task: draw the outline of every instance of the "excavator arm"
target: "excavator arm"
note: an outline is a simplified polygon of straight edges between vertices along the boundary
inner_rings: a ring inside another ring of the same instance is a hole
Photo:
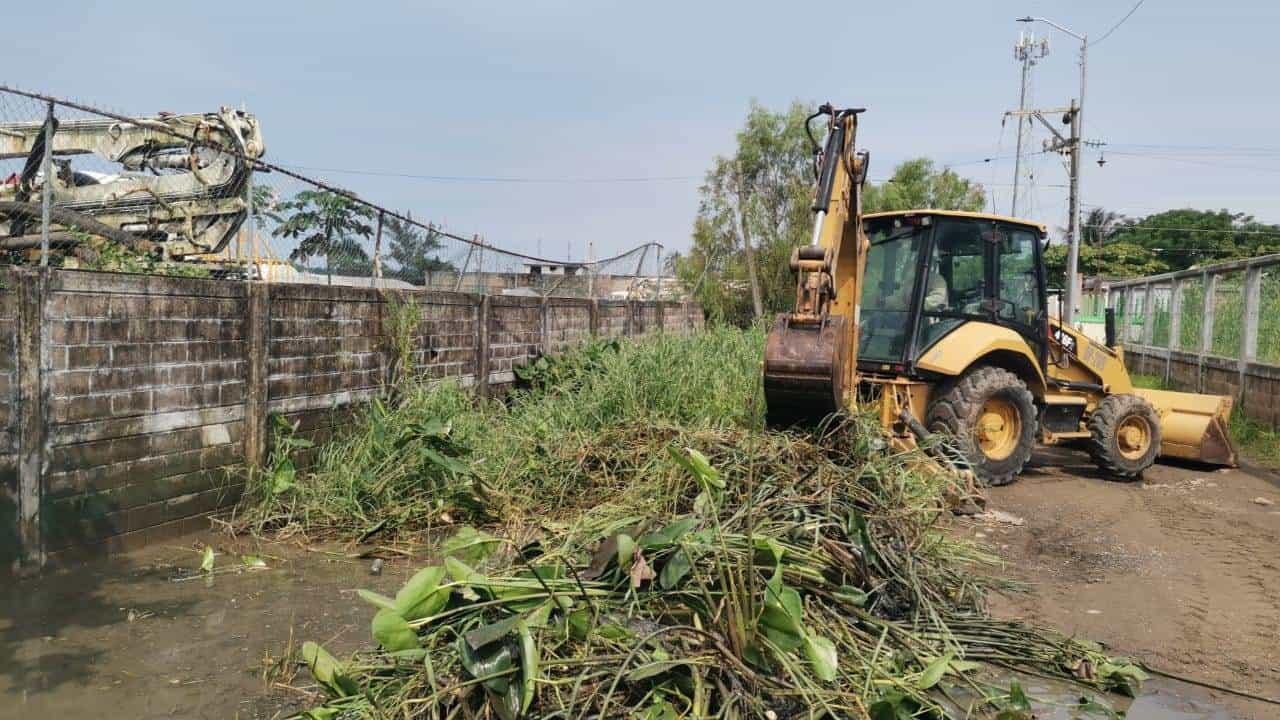
[[[39,241],[29,217],[33,197],[38,202],[37,187],[47,182],[52,184],[56,223],[94,234],[107,234],[114,242],[123,237],[153,243],[169,258],[220,251],[239,229],[246,215],[245,191],[250,175],[250,161],[264,155],[264,146],[257,119],[247,112],[223,108],[216,113],[159,116],[127,122],[106,118],[68,120],[56,123],[28,122],[0,124],[0,160],[28,159],[21,177],[0,178],[0,249],[24,249]],[[121,166],[121,172],[106,174],[73,170],[72,157],[90,154]],[[57,170],[50,179],[36,174],[38,156],[49,143]],[[105,226],[117,232],[97,232]],[[57,217],[72,218],[61,223]]]
[[[806,131],[818,117],[827,119],[825,142],[815,145],[816,186],[812,208],[815,214],[812,242],[793,251],[790,264],[797,277],[795,311],[779,315],[766,340],[764,373],[767,419],[771,425],[784,426],[817,421],[847,406],[847,395],[856,385],[859,303],[868,247],[861,220],[861,193],[869,157],[855,150],[857,119],[863,109],[836,109],[827,103],[807,119]]]

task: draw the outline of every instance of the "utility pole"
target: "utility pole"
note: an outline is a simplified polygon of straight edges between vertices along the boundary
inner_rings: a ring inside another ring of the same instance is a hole
[[[1078,263],[1081,232],[1080,224],[1079,187],[1081,144],[1081,113],[1074,99],[1071,104],[1070,121],[1071,134],[1068,149],[1070,154],[1069,173],[1069,209],[1068,228],[1070,240],[1066,270],[1066,291],[1067,301],[1062,313],[1062,320],[1068,327],[1072,324],[1080,298],[1079,290]]]
[[[1073,321],[1080,296],[1078,264],[1080,237],[1079,198],[1079,157],[1081,150],[1080,136],[1086,85],[1086,69],[1088,38],[1087,34],[1079,34],[1047,18],[1027,16],[1016,20],[1023,23],[1042,22],[1075,38],[1080,41],[1079,60],[1080,75],[1078,100],[1072,103],[1069,120],[1072,128],[1071,153],[1070,210],[1069,226],[1070,230],[1068,262],[1066,270],[1066,300],[1062,316],[1064,323],[1070,325]],[[1061,137],[1055,130],[1055,134],[1061,142]]]
[[[1019,39],[1014,48],[1014,58],[1021,63],[1021,80],[1019,106],[1019,111],[1025,111],[1030,81],[1030,69],[1041,59],[1047,56],[1049,52],[1048,38],[1037,40],[1034,33],[1020,33]],[[1021,175],[1021,162],[1025,144],[1029,134],[1031,119],[1026,117],[1018,117],[1017,144],[1012,192],[1011,217],[1019,217],[1019,187]]]

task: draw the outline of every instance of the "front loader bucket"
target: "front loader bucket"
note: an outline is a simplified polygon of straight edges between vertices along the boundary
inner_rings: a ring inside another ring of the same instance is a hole
[[[1237,454],[1229,436],[1227,426],[1233,402],[1231,397],[1139,388],[1133,392],[1151,402],[1161,419],[1162,442],[1159,455],[1220,465],[1237,466]]]
[[[844,316],[826,316],[820,323],[792,323],[790,315],[779,315],[766,340],[763,379],[766,408],[766,422],[773,427],[815,424],[844,406],[846,323]]]

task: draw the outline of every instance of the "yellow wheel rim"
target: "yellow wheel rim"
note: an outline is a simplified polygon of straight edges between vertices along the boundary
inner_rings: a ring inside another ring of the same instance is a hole
[[[1123,457],[1130,460],[1135,460],[1143,457],[1150,448],[1152,440],[1152,429],[1147,419],[1137,415],[1131,415],[1123,420],[1117,429],[1116,438],[1118,450]]]
[[[993,397],[984,403],[975,428],[975,435],[978,446],[984,456],[993,461],[1003,460],[1012,455],[1019,442],[1022,428],[1021,417],[1016,406],[1011,402]]]

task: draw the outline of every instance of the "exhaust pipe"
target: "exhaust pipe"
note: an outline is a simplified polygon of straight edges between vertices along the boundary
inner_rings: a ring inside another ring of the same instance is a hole
[[[1116,348],[1116,335],[1115,312],[1114,308],[1109,307],[1104,310],[1105,326],[1105,343],[1108,348]]]

